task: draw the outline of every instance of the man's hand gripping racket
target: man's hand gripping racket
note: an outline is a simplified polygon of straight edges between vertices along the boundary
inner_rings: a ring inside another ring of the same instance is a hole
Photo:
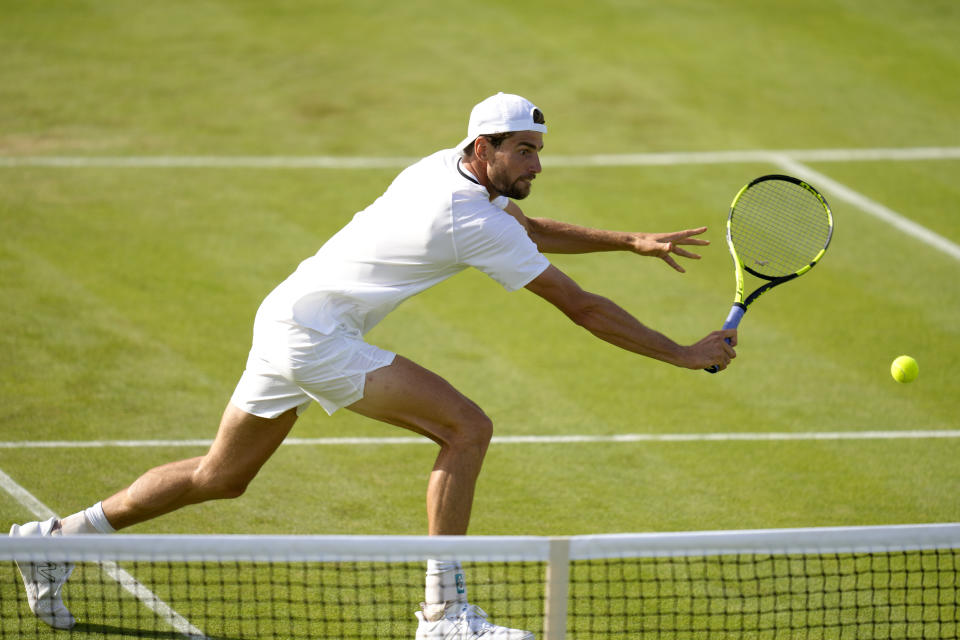
[[[727,242],[735,264],[736,284],[735,300],[723,326],[724,330],[737,328],[745,312],[758,297],[775,286],[799,277],[816,265],[828,248],[833,232],[833,218],[827,202],[815,188],[796,178],[784,175],[765,175],[754,180],[742,188],[732,202],[727,223]],[[749,274],[764,281],[744,299],[745,274]],[[721,369],[715,365],[704,370],[714,374]]]

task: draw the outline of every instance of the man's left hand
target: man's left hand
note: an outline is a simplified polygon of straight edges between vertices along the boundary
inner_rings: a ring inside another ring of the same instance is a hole
[[[674,255],[692,259],[700,259],[701,256],[686,250],[680,245],[690,245],[703,246],[710,245],[709,241],[693,237],[703,233],[707,230],[706,226],[682,231],[663,233],[637,233],[632,240],[633,251],[641,255],[660,258],[675,270],[681,273],[685,273],[685,269],[674,259]]]

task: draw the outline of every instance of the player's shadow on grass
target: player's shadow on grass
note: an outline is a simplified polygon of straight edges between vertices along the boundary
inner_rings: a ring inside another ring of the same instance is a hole
[[[144,638],[156,640],[183,640],[187,638],[204,638],[208,640],[241,640],[243,639],[226,636],[207,635],[201,636],[190,636],[174,630],[144,630],[134,626],[125,627],[103,624],[78,622],[71,630],[71,634],[90,634],[94,637],[115,638]]]

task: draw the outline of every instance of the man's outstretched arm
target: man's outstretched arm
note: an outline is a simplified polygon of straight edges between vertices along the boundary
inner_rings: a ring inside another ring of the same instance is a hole
[[[587,253],[609,251],[629,251],[642,255],[662,258],[669,266],[682,273],[686,270],[672,256],[679,256],[691,259],[700,259],[699,255],[686,250],[681,245],[706,246],[709,241],[694,237],[706,231],[705,227],[665,233],[648,233],[613,231],[590,228],[545,218],[527,218],[515,202],[511,201],[505,210],[519,221],[542,253]]]
[[[626,350],[682,367],[693,369],[700,369],[717,365],[722,371],[736,355],[733,348],[736,344],[736,330],[715,331],[690,346],[682,346],[664,335],[647,327],[611,300],[584,290],[568,276],[554,266],[550,267],[526,286],[527,289],[548,301],[569,317],[572,321],[588,330],[597,337]]]

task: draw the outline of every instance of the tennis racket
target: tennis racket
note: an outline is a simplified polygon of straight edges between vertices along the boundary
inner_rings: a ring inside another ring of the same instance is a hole
[[[783,175],[765,175],[750,182],[739,191],[732,202],[727,223],[727,242],[735,264],[736,282],[735,300],[723,328],[728,329],[737,327],[749,306],[760,296],[774,287],[801,276],[818,263],[829,245],[834,227],[831,211],[824,197],[812,186],[794,177]],[[744,299],[746,273],[764,281]],[[720,368],[715,365],[705,370],[715,374]]]

